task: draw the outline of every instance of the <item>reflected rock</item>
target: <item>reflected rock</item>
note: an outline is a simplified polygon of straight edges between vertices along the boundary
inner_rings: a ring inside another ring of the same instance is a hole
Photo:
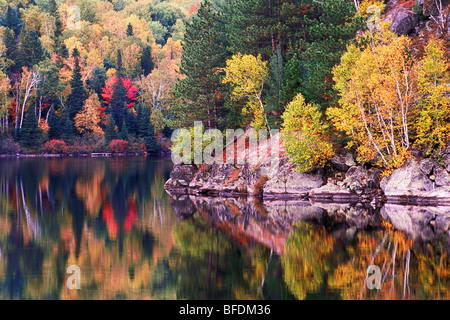
[[[170,204],[176,216],[181,220],[185,220],[192,216],[196,211],[196,207],[195,206],[189,198],[188,196],[182,196],[177,198],[173,197],[172,198],[170,202]]]
[[[394,204],[386,204],[381,210],[381,216],[392,224],[393,227],[403,232],[412,238],[427,241],[436,238],[436,236],[446,233],[450,227],[450,207],[438,207],[424,206],[420,207],[416,206],[409,206]]]
[[[166,183],[164,187],[168,191],[174,191],[178,193],[185,193],[193,176],[197,171],[197,167],[194,165],[174,165],[174,166],[170,174],[170,179]]]

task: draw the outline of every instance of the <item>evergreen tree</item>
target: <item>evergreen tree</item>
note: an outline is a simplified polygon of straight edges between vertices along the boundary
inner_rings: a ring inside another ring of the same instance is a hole
[[[48,124],[50,128],[48,134],[48,138],[51,139],[60,139],[62,135],[62,131],[60,118],[56,113],[55,109],[53,107],[50,112],[48,120]]]
[[[11,30],[16,34],[14,35],[19,35],[20,32],[23,26],[20,15],[19,7],[13,8],[13,7],[9,5],[4,15],[0,17],[0,26],[2,26]]]
[[[60,120],[60,127],[62,127],[62,132],[61,137],[65,142],[69,144],[73,143],[73,140],[76,133],[76,129],[74,123],[74,121],[70,119],[70,117],[67,111],[63,112],[63,116]]]
[[[137,135],[138,133],[138,125],[137,120],[135,115],[132,111],[128,111],[126,114],[126,118],[125,119],[127,127],[129,134],[133,135]]]
[[[139,120],[139,131],[140,135],[143,139],[148,153],[156,153],[160,151],[160,147],[156,139],[153,125],[150,118],[150,108],[141,108],[140,113],[143,116]]]
[[[223,72],[221,71],[225,66],[226,59],[228,56],[226,45],[222,30],[223,26],[220,21],[218,14],[211,8],[208,1],[204,1],[201,5],[196,16],[187,24],[180,71],[185,77],[177,83],[174,91],[175,97],[179,99],[179,104],[174,106],[176,108],[175,112],[181,112],[177,120],[183,125],[192,125],[193,120],[201,120],[205,121],[205,127],[210,128],[215,128],[222,125],[219,121],[224,118],[225,111],[224,104],[224,98],[228,91],[228,86],[222,84]]]
[[[129,134],[126,122],[127,121],[123,120],[122,127],[119,134],[119,138],[122,140],[124,140],[128,141],[129,139]]]
[[[14,35],[14,34],[10,29],[6,28],[5,27],[3,34],[3,42],[6,48],[6,57],[11,61],[11,65],[7,68],[7,74],[10,75],[14,73],[20,72],[20,71],[18,63],[18,49]]]
[[[145,76],[146,76],[151,73],[154,68],[154,64],[152,59],[151,48],[150,46],[146,46],[143,51],[143,53],[141,57],[141,67]]]
[[[305,32],[303,28],[305,18],[309,13],[306,9],[313,6],[315,0],[282,0],[278,1],[268,0],[231,0],[225,7],[225,15],[227,36],[230,50],[234,53],[251,54],[256,56],[260,53],[264,60],[269,60],[272,55],[279,49],[284,59],[288,47],[304,38]]]
[[[269,76],[267,82],[267,91],[265,96],[266,104],[266,109],[268,113],[268,120],[271,127],[275,127],[279,128],[281,124],[281,114],[283,113],[282,106],[282,93],[284,78],[284,73],[283,58],[281,54],[281,49],[278,47],[276,51],[272,56],[269,62]]]
[[[33,149],[37,148],[40,144],[42,140],[42,130],[38,126],[37,120],[34,112],[34,108],[31,107],[30,106],[26,112],[22,128],[20,131],[20,136],[19,141],[21,146],[28,149]]]
[[[299,61],[293,64],[301,64],[301,72],[296,76],[300,78],[300,86],[297,91],[294,87],[288,90],[301,92],[307,102],[314,102],[320,105],[322,110],[334,103],[337,96],[334,91],[331,72],[334,66],[340,62],[340,59],[348,44],[355,36],[357,30],[361,30],[364,26],[360,18],[357,16],[355,7],[353,3],[345,0],[326,0],[319,2],[315,2],[314,9],[316,14],[305,19],[307,43],[306,44],[306,50],[299,51]],[[288,80],[292,86],[292,78]]]
[[[54,37],[57,39],[62,36],[62,25],[59,13],[57,12],[58,7],[55,0],[50,0],[49,3],[49,12],[55,19],[55,24]]]
[[[121,130],[122,124],[125,119],[126,115],[128,111],[127,102],[128,98],[127,95],[127,91],[122,78],[122,60],[121,51],[119,50],[118,52],[116,68],[117,68],[117,81],[114,86],[113,90],[113,94],[110,103],[110,112],[113,117],[116,124],[119,124],[119,131]]]
[[[116,128],[116,124],[113,117],[111,116],[110,116],[104,133],[105,143],[109,145],[111,141],[118,138],[118,134]]]
[[[30,68],[37,64],[45,58],[44,50],[37,34],[33,29],[28,32],[23,29],[20,35],[19,39],[18,64],[21,68],[24,66]]]
[[[107,77],[105,68],[96,67],[93,71],[90,79],[88,79],[87,84],[89,88],[90,89],[95,91],[99,97],[99,99],[102,99],[102,90],[105,86],[106,81]]]
[[[127,37],[132,37],[134,35],[133,31],[133,27],[130,22],[127,27],[126,33]]]
[[[79,64],[79,51],[75,48],[72,55],[75,60],[75,65],[73,75],[70,83],[72,90],[68,97],[67,102],[69,110],[69,117],[72,122],[79,111],[80,112],[83,107],[84,103],[87,98],[87,94],[83,84],[80,65]]]
[[[123,79],[119,77],[114,87],[113,92],[112,98],[110,102],[110,111],[116,123],[120,124],[119,129],[120,131],[123,122],[125,119],[127,111],[128,113],[127,100],[127,91],[123,83]]]

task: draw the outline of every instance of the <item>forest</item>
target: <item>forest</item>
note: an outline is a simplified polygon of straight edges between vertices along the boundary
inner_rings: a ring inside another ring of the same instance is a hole
[[[437,17],[424,17],[422,6],[416,2],[411,9],[422,20],[428,19],[427,28],[411,36],[395,34],[384,18],[386,2],[378,0],[255,0],[167,1],[145,0],[132,1],[120,0],[99,1],[89,0],[30,0],[4,1],[0,2],[0,154],[33,153],[150,152],[170,149],[170,136],[174,129],[192,127],[194,121],[202,121],[205,128],[280,128],[285,151],[303,172],[324,166],[338,150],[345,147],[355,154],[359,163],[371,163],[390,170],[401,166],[414,150],[429,155],[438,153],[448,144],[450,125],[448,121],[450,114],[447,84],[450,80],[446,20],[449,11],[443,7]]]

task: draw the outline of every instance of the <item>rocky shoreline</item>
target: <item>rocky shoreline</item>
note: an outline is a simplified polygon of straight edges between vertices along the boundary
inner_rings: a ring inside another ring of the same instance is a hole
[[[247,196],[268,199],[300,199],[324,202],[337,202],[368,203],[379,207],[384,203],[419,205],[429,206],[438,205],[450,205],[450,153],[444,156],[444,160],[440,162],[434,159],[424,159],[413,157],[406,162],[404,166],[393,171],[389,177],[381,177],[381,170],[358,165],[350,154],[344,150],[333,158],[331,173],[321,169],[308,173],[301,173],[295,170],[295,165],[289,161],[287,156],[280,157],[276,166],[261,165],[253,166],[248,164],[240,165],[222,164],[200,165],[175,165],[168,180],[165,185],[165,189],[171,194],[231,197]]]

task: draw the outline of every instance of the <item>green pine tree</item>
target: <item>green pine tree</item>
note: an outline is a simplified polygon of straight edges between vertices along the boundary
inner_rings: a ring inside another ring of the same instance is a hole
[[[355,37],[357,31],[364,28],[362,21],[356,13],[355,7],[353,3],[345,0],[326,0],[315,3],[313,8],[316,14],[305,19],[307,40],[306,45],[306,50],[299,51],[299,62],[301,63],[300,86],[298,90],[304,97],[307,102],[313,102],[318,104],[324,109],[335,102],[337,96],[333,88],[332,74],[331,73],[334,66],[340,62],[340,59],[350,41]]]
[[[113,117],[111,116],[110,115],[104,134],[104,136],[106,144],[109,145],[112,140],[118,139],[118,135],[116,127],[116,124]]]
[[[17,63],[20,68],[24,66],[30,68],[37,64],[45,58],[44,50],[37,34],[33,29],[28,32],[24,29],[23,29],[19,37],[18,63]]]
[[[6,49],[6,55],[7,59],[9,59],[11,64],[10,65],[7,69],[7,74],[10,75],[17,72],[20,72],[19,65],[18,53],[18,49],[14,35],[13,31],[7,28],[5,28],[3,34],[3,44],[5,45]]]
[[[36,150],[40,145],[42,141],[42,130],[38,126],[37,120],[35,115],[34,108],[30,107],[26,112],[22,128],[20,131],[20,136],[19,141],[21,146],[28,149]]]
[[[48,120],[48,124],[50,128],[48,134],[48,138],[51,139],[60,139],[62,135],[61,121],[54,108],[51,109]]]
[[[73,143],[74,137],[77,132],[76,127],[75,129],[74,121],[71,120],[69,115],[67,111],[65,111],[60,119],[60,126],[62,129],[61,137],[66,143],[71,144]]]
[[[83,84],[81,72],[81,68],[79,62],[79,53],[76,47],[73,51],[72,55],[75,59],[75,65],[73,75],[70,83],[72,90],[67,100],[67,104],[69,109],[69,116],[71,121],[73,121],[76,115],[80,112],[83,107],[84,103],[87,98],[87,93],[85,89]]]
[[[127,27],[126,33],[127,37],[132,37],[134,35],[133,31],[133,27],[130,22]]]
[[[154,68],[154,64],[152,59],[151,48],[150,46],[146,46],[143,51],[141,58],[141,67],[145,76],[146,76],[151,73]]]
[[[154,153],[152,154],[159,152],[160,148],[159,144],[155,137],[154,128],[150,118],[150,108],[142,108],[141,111],[142,118],[139,119],[139,129],[140,135],[143,139],[148,153]]]
[[[136,116],[133,112],[129,111],[126,113],[126,117],[125,119],[128,131],[130,135],[136,136],[138,132],[138,125],[137,121]]]
[[[178,115],[178,120],[182,126],[192,126],[194,120],[203,120],[206,128],[213,128],[220,127],[225,123],[221,122],[224,117],[225,112],[224,99],[228,91],[228,86],[222,84],[223,72],[221,71],[226,65],[226,59],[229,55],[226,49],[226,44],[223,32],[224,27],[218,14],[211,7],[208,1],[204,1],[201,5],[196,16],[191,21],[187,23],[180,71],[185,77],[177,83],[174,90],[174,94],[179,103],[174,105],[175,111]]]
[[[128,141],[129,139],[129,134],[126,122],[127,121],[123,120],[122,127],[119,134],[119,138],[122,140],[124,140]]]

